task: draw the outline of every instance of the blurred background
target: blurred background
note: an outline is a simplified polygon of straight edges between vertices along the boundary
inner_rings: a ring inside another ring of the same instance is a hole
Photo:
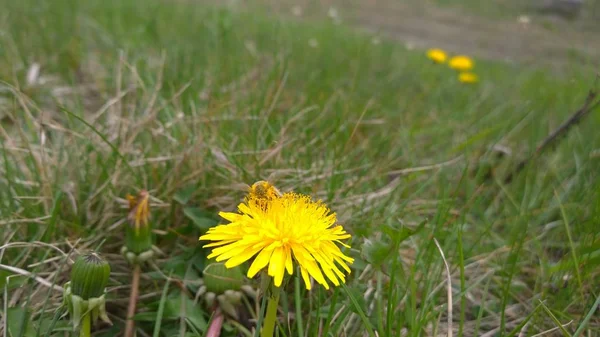
[[[330,336],[365,336],[366,321],[382,336],[447,336],[449,331],[465,336],[522,336],[545,335],[600,336],[598,281],[600,277],[600,144],[597,76],[600,57],[600,0],[344,0],[202,0],[0,0],[0,242],[0,288],[4,290],[3,324],[9,336],[64,336],[69,329],[60,294],[27,276],[34,274],[60,286],[68,281],[68,254],[95,249],[108,259],[113,272],[108,284],[107,311],[114,325],[96,325],[93,336],[113,337],[123,333],[132,271],[121,253],[128,206],[125,195],[148,191],[157,265],[142,271],[137,321],[138,336],[187,337],[203,336],[214,309],[199,297],[207,253],[197,238],[222,221],[219,211],[234,211],[254,181],[269,180],[281,190],[307,194],[328,204],[352,237],[348,254],[355,259],[345,294],[319,288],[286,298],[278,312],[287,336],[317,336],[328,326]],[[251,336],[257,304],[250,299],[236,318],[228,316],[222,336]],[[447,300],[445,266],[432,238],[437,238],[449,264],[454,302]],[[257,280],[244,280],[248,286],[257,287]],[[562,128],[561,137],[549,137]]]
[[[305,19],[321,19],[328,18],[335,22],[347,24],[395,39],[404,43],[410,48],[426,48],[433,45],[458,53],[470,53],[476,56],[495,59],[534,62],[563,62],[571,57],[579,57],[581,61],[597,59],[600,40],[597,34],[600,30],[600,2],[596,0],[433,0],[335,0],[318,1],[314,0],[284,1],[257,0],[240,1],[229,1],[230,6],[257,6],[268,12]]]

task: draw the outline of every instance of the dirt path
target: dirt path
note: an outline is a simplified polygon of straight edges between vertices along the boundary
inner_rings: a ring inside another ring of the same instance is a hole
[[[379,33],[385,36],[419,48],[439,47],[457,53],[465,53],[481,58],[512,61],[523,63],[550,63],[563,66],[573,62],[581,62],[596,66],[600,60],[600,33],[578,29],[577,24],[556,20],[552,22],[553,29],[545,28],[538,18],[534,18],[528,23],[521,22],[515,17],[513,21],[501,20],[494,20],[466,13],[450,8],[441,8],[426,1],[398,0],[250,0],[246,4],[262,6],[279,14],[308,19],[318,19],[327,18],[329,8],[334,7],[339,12],[339,16],[344,23]]]

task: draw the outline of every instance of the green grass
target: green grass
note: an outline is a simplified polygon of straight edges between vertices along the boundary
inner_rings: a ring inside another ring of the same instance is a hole
[[[145,268],[138,311],[138,327],[148,336],[203,336],[211,314],[195,297],[207,253],[196,239],[218,220],[218,210],[232,210],[244,195],[244,184],[267,178],[283,190],[301,191],[327,202],[353,237],[351,255],[356,259],[346,290],[302,289],[295,295],[292,281],[281,299],[281,336],[299,336],[295,317],[301,316],[306,337],[324,330],[331,336],[366,336],[365,318],[380,336],[446,335],[448,310],[445,266],[432,238],[439,240],[452,274],[453,330],[469,337],[492,331],[498,336],[518,336],[522,328],[531,335],[566,324],[565,331],[587,336],[600,335],[600,320],[589,312],[598,305],[600,194],[598,160],[600,115],[594,111],[556,146],[538,157],[508,185],[502,184],[502,177],[582,103],[595,76],[574,64],[567,73],[476,60],[481,83],[472,86],[459,84],[452,69],[429,63],[421,51],[408,51],[393,42],[372,43],[372,37],[326,23],[307,24],[283,21],[257,13],[207,7],[193,2],[64,0],[43,3],[1,0],[0,27],[0,219],[3,246],[0,263],[24,269],[59,286],[68,279],[67,255],[74,250],[98,249],[112,263],[108,310],[114,326],[98,325],[95,336],[112,336],[123,330],[130,277],[128,265],[119,253],[123,241],[126,194],[147,188],[152,196],[152,221],[156,229],[157,268]],[[34,280],[2,270],[3,312],[10,336],[63,336],[69,325],[62,312],[60,295]],[[240,319],[227,321],[224,336],[234,336],[258,316],[253,302],[241,307]],[[495,164],[491,147],[496,144],[510,147],[512,155]],[[26,84],[27,73],[35,62],[42,67],[36,84]],[[481,179],[489,165],[495,168],[492,180]]]

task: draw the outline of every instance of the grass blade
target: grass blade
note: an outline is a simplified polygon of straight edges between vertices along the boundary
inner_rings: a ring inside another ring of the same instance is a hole
[[[579,267],[579,263],[574,243],[573,241],[569,223],[565,210],[556,191],[555,190],[555,195],[557,199],[565,227],[565,229],[569,243],[570,248],[572,257],[574,263],[574,267],[580,291],[583,289],[583,284]],[[583,293],[582,296],[583,298]]]
[[[367,331],[369,337],[374,337],[376,336],[374,331],[373,330],[370,322],[366,316],[357,300],[354,297],[347,287],[343,282],[341,285],[345,292],[348,297],[349,298],[361,319]]]
[[[332,320],[335,309],[335,307],[337,303],[337,299],[339,291],[337,288],[335,288],[333,294],[327,319],[325,322],[322,336],[327,337],[328,335],[331,324],[331,320]]]
[[[583,320],[575,332],[573,336],[574,337],[579,337],[583,332],[586,327],[594,314],[598,309],[600,305],[600,296],[597,296],[596,300],[592,306],[592,307]]]
[[[565,329],[563,325],[558,319],[544,303],[540,300],[540,303],[545,312],[547,313],[554,322],[559,329],[560,329],[564,336],[572,337],[570,333]]]
[[[117,147],[110,142],[106,137],[106,136],[97,129],[92,125],[87,122],[86,120],[70,111],[63,107],[59,108],[64,112],[80,121],[89,128],[101,138],[113,151],[123,162],[127,168],[134,177],[138,177],[133,169],[129,164],[128,160],[121,154]]]
[[[155,324],[153,333],[153,337],[159,337],[160,335],[160,331],[166,300],[170,283],[170,275],[163,289],[163,290],[157,313],[156,323]]]

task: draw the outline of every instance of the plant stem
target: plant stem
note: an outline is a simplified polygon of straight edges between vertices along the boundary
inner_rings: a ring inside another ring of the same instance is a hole
[[[212,319],[205,335],[205,337],[219,337],[221,333],[222,326],[224,321],[224,315],[221,310],[217,307],[214,312],[214,315]]]
[[[272,337],[273,335],[277,319],[277,312],[278,304],[280,296],[279,294],[280,288],[273,286],[271,287],[272,293],[268,300],[267,310],[264,322],[261,337]]]
[[[130,295],[128,308],[127,315],[126,327],[124,337],[133,337],[135,333],[135,322],[133,318],[135,316],[136,310],[137,301],[139,290],[139,281],[141,272],[141,268],[139,264],[135,264],[133,271],[131,286],[131,290]]]
[[[80,329],[79,337],[90,337],[91,333],[91,313],[89,312],[83,315],[82,319]]]
[[[302,318],[301,304],[300,287],[300,275],[299,271],[294,278],[295,280],[295,301],[296,319],[298,332],[298,336],[300,337],[304,337],[303,323]]]

